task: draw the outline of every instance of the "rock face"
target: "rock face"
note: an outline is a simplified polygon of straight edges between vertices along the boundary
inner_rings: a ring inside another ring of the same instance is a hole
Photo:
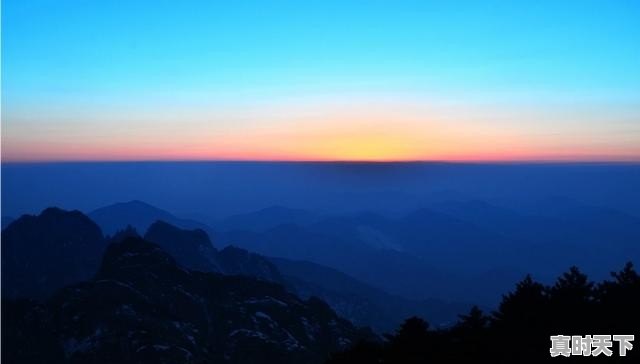
[[[206,272],[222,272],[218,259],[218,253],[212,244],[206,232],[200,229],[190,230],[181,229],[162,221],[155,221],[149,228],[144,236],[145,240],[158,244],[164,250],[177,260],[179,264],[192,270],[196,270]]]
[[[9,362],[34,363],[40,358],[48,358],[47,362],[90,363],[195,363],[213,362],[234,363],[319,363],[324,361],[329,353],[340,349],[369,334],[336,315],[325,303],[317,299],[302,300],[287,292],[282,286],[248,277],[223,275],[183,269],[157,245],[138,238],[127,238],[122,242],[109,245],[98,273],[92,280],[59,290],[45,305],[17,302],[3,303],[3,317],[11,317],[3,326],[3,332],[16,333],[7,338],[3,335],[3,359]],[[29,337],[44,341],[30,349]]]
[[[266,258],[258,254],[252,253],[246,250],[232,246],[228,246],[218,253],[218,259],[223,268],[223,271],[227,274],[242,275],[254,277],[281,284],[285,284],[285,280],[275,265]]]
[[[162,221],[156,221],[149,228],[144,236],[145,240],[155,243],[172,256],[182,266],[191,270],[206,272],[216,272],[231,275],[243,275],[277,283],[284,284],[284,279],[274,264],[264,257],[239,248],[229,246],[221,251],[215,249],[206,232],[200,229],[188,230],[179,228]]]
[[[56,208],[48,208],[37,216],[26,215],[13,222],[2,231],[2,298],[20,298],[45,299],[54,291],[67,285],[90,279],[98,270],[102,256],[109,242],[120,241],[129,236],[138,236],[132,227],[115,233],[108,241],[104,238],[98,225],[79,211],[66,211]],[[151,224],[145,235],[145,239],[157,244],[177,261],[180,266],[192,270],[221,273],[231,275],[246,275],[273,282],[284,284],[284,280],[275,265],[264,257],[239,248],[228,247],[221,251],[214,248],[207,233],[201,229],[188,230],[177,227],[163,221],[157,221]]]
[[[2,296],[13,298],[19,297],[44,298],[56,289],[66,285],[88,279],[95,274],[106,245],[99,227],[85,215],[78,211],[65,211],[55,208],[48,208],[37,216],[25,215],[13,222],[2,231]]]

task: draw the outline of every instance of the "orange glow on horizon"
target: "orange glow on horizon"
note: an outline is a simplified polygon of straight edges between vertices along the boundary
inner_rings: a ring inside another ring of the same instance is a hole
[[[608,124],[600,123],[605,117],[611,119],[612,115],[597,112],[568,114],[563,110],[528,110],[473,106],[457,106],[397,101],[372,103],[287,104],[212,113],[201,111],[193,114],[139,115],[109,115],[110,123],[102,123],[100,128],[78,121],[63,119],[46,129],[39,129],[28,123],[4,126],[2,142],[2,162],[85,161],[204,161],[209,160],[236,161],[346,161],[379,162],[428,161],[468,162],[585,161],[640,162],[640,144],[634,142],[633,135],[626,139],[618,137],[618,143],[601,143]],[[574,124],[558,129],[556,119],[571,120]],[[617,118],[627,120],[630,114],[621,113]],[[566,138],[577,131],[581,132],[580,137]],[[79,121],[89,116],[79,115]]]

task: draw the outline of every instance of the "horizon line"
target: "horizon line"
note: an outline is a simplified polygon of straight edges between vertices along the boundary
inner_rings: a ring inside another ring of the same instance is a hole
[[[510,159],[499,160],[489,159],[484,160],[476,159],[465,160],[461,159],[438,159],[386,160],[382,159],[378,160],[344,160],[340,159],[332,160],[304,159],[69,159],[33,160],[0,160],[0,164],[73,164],[104,163],[121,163],[125,164],[132,163],[254,163],[311,164],[429,164],[632,164],[640,164],[640,158],[636,159],[617,159],[605,160],[594,159],[590,160],[584,159]]]

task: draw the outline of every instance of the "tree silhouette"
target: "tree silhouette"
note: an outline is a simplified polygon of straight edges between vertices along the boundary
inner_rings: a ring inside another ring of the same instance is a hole
[[[529,275],[516,285],[515,290],[504,295],[498,309],[488,317],[476,305],[466,314],[460,315],[457,323],[448,329],[430,330],[426,321],[416,317],[408,318],[394,334],[384,336],[387,340],[376,343],[358,344],[352,349],[333,356],[329,363],[387,363],[392,364],[440,362],[523,363],[539,363],[557,359],[549,357],[550,335],[621,335],[633,334],[638,337],[640,326],[640,278],[631,263],[627,263],[621,271],[611,273],[612,279],[594,285],[577,267],[572,267],[560,276],[552,286],[546,286],[536,281]],[[624,362],[635,362],[640,355],[640,349],[627,351],[627,358],[617,358]],[[611,348],[617,356],[617,344]],[[615,358],[606,358],[615,363]]]
[[[470,310],[469,314],[459,316],[460,320],[456,326],[457,329],[465,331],[469,331],[473,332],[477,331],[481,331],[487,327],[489,321],[489,317],[485,316],[483,312],[479,307],[474,305]]]
[[[565,334],[576,335],[583,335],[587,332],[593,331],[593,322],[587,319],[595,310],[594,282],[590,282],[585,274],[581,273],[576,266],[570,268],[568,272],[563,273],[549,290],[550,305],[547,314],[550,321],[547,326],[559,334],[564,329],[569,328],[573,331]]]
[[[598,303],[602,312],[600,326],[619,332],[630,332],[637,331],[640,326],[640,292],[640,277],[633,267],[633,263],[628,262],[620,272],[612,272],[613,281],[605,281],[596,287]]]

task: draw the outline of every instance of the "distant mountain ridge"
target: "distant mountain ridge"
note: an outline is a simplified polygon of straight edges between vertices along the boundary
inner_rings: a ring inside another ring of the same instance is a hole
[[[478,200],[434,202],[405,214],[387,216],[370,212],[322,216],[311,224],[301,225],[291,221],[284,221],[281,225],[265,230],[229,230],[217,229],[216,241],[221,245],[234,244],[261,254],[295,260],[309,261],[339,270],[366,283],[396,295],[419,300],[433,294],[444,300],[467,301],[471,295],[473,302],[489,306],[495,305],[498,296],[529,272],[543,281],[549,281],[566,267],[567,262],[580,266],[595,277],[605,278],[609,271],[629,260],[640,260],[640,224],[640,219],[628,214],[607,208],[585,205],[568,198],[553,198],[548,201],[541,201],[520,211]],[[423,277],[420,281],[406,280],[406,276]],[[602,255],[602,242],[607,242],[607,253]]]
[[[551,273],[566,266],[567,261],[589,268],[589,261],[602,262],[598,269],[605,271],[640,254],[640,246],[632,243],[640,238],[640,220],[629,215],[592,206],[583,206],[570,199],[555,198],[537,208],[544,213],[550,203],[559,207],[547,216],[532,214],[533,208],[521,213],[479,200],[440,202],[408,213],[390,216],[367,212],[348,215],[322,215],[306,211],[276,206],[232,217],[230,227],[246,223],[246,228],[226,231],[223,225],[210,226],[193,220],[179,218],[168,212],[139,201],[117,204],[101,209],[104,217],[113,213],[116,218],[105,219],[122,228],[131,224],[130,218],[145,223],[159,216],[169,219],[162,224],[154,220],[142,235],[162,246],[184,266],[190,269],[252,276],[286,285],[291,291],[305,297],[320,296],[342,315],[358,323],[369,324],[377,328],[389,327],[394,315],[384,315],[385,307],[422,313],[436,325],[446,322],[459,310],[447,309],[449,302],[475,302],[490,308],[502,292],[524,276],[525,272],[533,272],[539,279],[546,280],[545,270]],[[329,277],[334,272],[342,273],[340,281],[310,279],[305,268],[281,274],[283,269],[264,256],[319,265]],[[357,293],[341,289],[340,285],[353,280],[374,290]],[[146,236],[156,223],[164,227],[154,236]],[[600,241],[608,241],[607,253],[602,255]],[[379,292],[390,294],[385,300],[393,304],[381,303]],[[418,280],[406,279],[408,275],[422,278]],[[545,246],[554,245],[553,255]],[[212,245],[209,235],[215,240],[216,248]],[[131,207],[133,212],[123,212]],[[541,270],[539,262],[545,263]]]
[[[216,228],[220,230],[233,230],[240,229],[254,231],[264,231],[283,224],[294,224],[304,226],[309,225],[317,221],[320,217],[319,215],[302,209],[293,209],[280,206],[271,206],[260,210],[243,214],[236,214],[220,220],[215,223]]]
[[[364,326],[370,326],[378,332],[389,332],[407,317],[418,315],[422,317],[428,317],[433,326],[446,326],[455,321],[459,313],[467,311],[470,304],[434,300],[424,301],[411,300],[398,296],[394,296],[367,284],[337,270],[311,262],[290,260],[281,258],[269,258],[284,276],[289,287],[301,297],[305,298],[315,296],[325,301],[342,316],[349,319],[356,324]]]
[[[285,285],[293,293],[308,298],[315,296],[326,300],[340,314],[358,324],[371,326],[380,331],[394,327],[406,314],[427,313],[435,325],[450,321],[461,308],[467,309],[462,305],[455,305],[448,309],[446,303],[435,301],[423,303],[389,295],[365,284],[343,273],[313,263],[289,261],[281,259],[277,262],[287,268],[286,276],[281,273],[277,263],[271,259],[234,246],[228,246],[218,251],[213,245],[206,232],[200,229],[190,230],[177,227],[163,221],[156,221],[150,225],[144,236],[145,240],[155,243],[175,258],[180,265],[191,270],[248,276]],[[100,255],[96,254],[84,275],[52,285],[49,291],[90,278],[97,269]],[[127,237],[139,236],[135,229],[131,227],[113,235],[112,239],[108,241],[96,238],[103,247],[110,242],[122,241]],[[39,259],[38,250],[28,250],[23,252],[20,261],[31,262]],[[70,228],[63,240],[75,240],[77,232]],[[68,213],[57,209],[63,219]],[[68,214],[76,217],[85,215],[77,212]],[[321,274],[310,274],[309,267]],[[84,257],[71,255],[79,262]],[[305,269],[288,269],[291,267],[302,267]],[[317,279],[321,276],[334,279]],[[54,248],[57,244],[52,244],[49,248]],[[90,222],[87,217],[81,219]],[[26,293],[25,297],[34,297]]]
[[[189,229],[200,229],[210,234],[212,233],[211,227],[203,223],[196,221],[177,217],[169,212],[138,200],[134,200],[127,202],[122,202],[99,208],[88,213],[87,215],[98,224],[106,235],[112,235],[118,231],[130,226],[134,227],[137,231],[143,233],[156,221],[164,221],[174,226]]]

